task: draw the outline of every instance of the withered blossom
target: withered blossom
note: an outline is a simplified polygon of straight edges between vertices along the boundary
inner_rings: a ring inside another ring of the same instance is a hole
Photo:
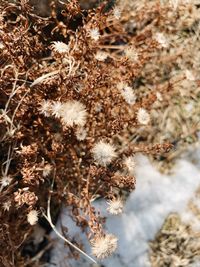
[[[57,52],[63,54],[67,53],[69,50],[69,46],[66,44],[62,42],[58,41],[56,42],[55,40],[52,45],[52,49]]]
[[[117,247],[117,243],[118,239],[112,234],[105,234],[107,235],[98,236],[91,240],[92,251],[93,255],[100,259],[103,259],[109,256],[115,251]]]
[[[38,221],[38,211],[36,210],[31,210],[27,215],[27,220],[30,225],[35,225]]]
[[[150,116],[148,112],[144,108],[140,108],[138,111],[137,115],[137,119],[139,123],[143,125],[147,125],[150,121]]]
[[[115,147],[112,145],[103,141],[99,141],[99,142],[95,144],[92,150],[93,156],[94,156],[94,160],[100,165],[105,166],[111,163],[114,158],[116,158],[117,155],[115,151]]]
[[[108,202],[108,209],[107,207],[108,212],[114,215],[118,215],[118,214],[122,213],[124,205],[124,204],[121,198],[119,197],[108,201],[107,204]]]

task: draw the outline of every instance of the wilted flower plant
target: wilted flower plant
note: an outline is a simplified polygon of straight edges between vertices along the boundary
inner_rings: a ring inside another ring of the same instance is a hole
[[[124,204],[118,194],[122,191],[130,191],[135,188],[134,165],[134,155],[138,152],[153,154],[168,152],[172,145],[166,143],[158,144],[139,145],[127,137],[131,128],[151,127],[151,107],[157,99],[157,94],[168,90],[164,87],[153,90],[146,95],[137,97],[134,84],[144,67],[160,47],[165,48],[165,41],[162,35],[155,37],[150,28],[136,35],[129,35],[120,18],[123,11],[120,7],[110,5],[110,1],[101,4],[95,9],[83,10],[77,1],[51,3],[51,15],[44,17],[37,15],[28,1],[2,1],[0,8],[0,65],[0,81],[1,85],[0,98],[0,146],[1,150],[0,161],[2,166],[0,203],[1,207],[0,220],[1,224],[0,239],[1,247],[5,248],[0,251],[0,260],[4,266],[27,266],[28,255],[24,254],[24,248],[31,235],[34,225],[45,219],[57,234],[63,238],[57,231],[53,223],[57,216],[50,207],[55,206],[57,211],[63,205],[69,208],[74,221],[85,231],[90,241],[93,255],[101,259],[111,255],[117,249],[117,238],[111,233],[105,233],[103,227],[103,218],[97,213],[92,205],[92,200],[100,196],[108,201],[108,211],[113,214],[121,214]]]

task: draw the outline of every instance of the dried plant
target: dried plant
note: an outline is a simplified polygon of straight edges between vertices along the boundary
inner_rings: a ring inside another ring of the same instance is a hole
[[[165,172],[169,171],[169,167],[173,166],[174,160],[191,144],[199,140],[199,134],[200,126],[199,122],[200,110],[199,106],[200,88],[199,57],[200,59],[199,44],[200,20],[200,8],[198,0],[182,0],[160,1],[154,0],[150,1],[142,0],[137,0],[133,1],[127,0],[119,0],[118,4],[123,11],[121,18],[125,28],[129,34],[134,36],[150,29],[162,48],[156,51],[151,59],[145,65],[140,74],[134,82],[134,86],[140,96],[143,96],[157,87],[157,100],[153,105],[151,111],[151,127],[147,127],[141,131],[140,128],[133,127],[131,134],[132,138],[145,144],[164,142],[167,140],[174,144],[176,149],[166,157],[150,157],[157,160],[157,165],[159,169]],[[159,91],[163,86],[168,87],[168,91],[164,94]]]
[[[166,219],[161,229],[158,233],[155,239],[151,244],[150,258],[152,267],[169,266],[173,267],[180,266],[194,266],[198,266],[199,258],[200,241],[199,236],[199,232],[195,232],[191,227],[191,226],[182,222],[178,214],[170,214]]]
[[[37,222],[46,219],[55,232],[69,244],[83,254],[85,253],[56,230],[54,222],[61,206],[66,206],[71,209],[71,215],[76,224],[83,229],[91,242],[93,255],[100,259],[113,253],[117,246],[117,238],[111,233],[105,233],[103,227],[104,218],[93,208],[92,201],[101,196],[109,202],[108,209],[113,215],[121,212],[123,207],[120,192],[133,190],[135,186],[134,167],[134,155],[139,152],[155,155],[168,152],[172,145],[165,142],[156,144],[152,142],[143,144],[132,138],[131,131],[137,128],[137,133],[147,128],[152,129],[151,110],[159,97],[172,94],[175,83],[169,81],[153,88],[142,94],[134,88],[134,84],[158,52],[166,47],[165,40],[162,35],[155,34],[150,26],[134,34],[130,34],[122,15],[122,10],[117,6],[113,7],[109,2],[104,2],[94,9],[84,10],[76,0],[65,3],[61,1],[51,3],[51,13],[47,17],[38,15],[27,0],[19,1],[1,1],[0,11],[0,52],[1,56],[0,67],[0,136],[1,188],[0,201],[1,205],[0,216],[0,243],[3,248],[0,252],[0,261],[3,266],[39,266],[24,251]],[[158,19],[163,19],[167,9],[162,7],[157,3],[153,9]],[[137,15],[145,21],[142,11]]]

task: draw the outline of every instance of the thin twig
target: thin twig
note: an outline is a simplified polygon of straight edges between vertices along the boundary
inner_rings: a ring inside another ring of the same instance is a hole
[[[60,70],[56,70],[54,71],[53,71],[49,73],[43,75],[38,78],[33,82],[31,82],[33,83],[29,86],[32,87],[40,83],[50,77],[55,75],[59,73]]]
[[[55,225],[53,223],[51,217],[50,208],[51,194],[49,194],[47,205],[47,215],[43,212],[42,211],[44,218],[45,216],[45,218],[49,223],[52,229],[58,237],[59,237],[75,249],[80,253],[90,260],[94,263],[97,264],[97,262],[91,257],[75,245],[67,239],[57,230]]]

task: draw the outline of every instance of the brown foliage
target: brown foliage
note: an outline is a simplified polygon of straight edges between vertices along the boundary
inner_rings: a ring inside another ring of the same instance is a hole
[[[138,112],[142,107],[148,113],[156,99],[156,91],[139,98],[134,103],[130,103],[130,94],[125,90],[130,90],[132,81],[136,80],[145,65],[151,58],[159,46],[153,37],[151,29],[144,29],[142,33],[134,36],[128,35],[122,23],[113,16],[112,10],[106,11],[106,2],[94,10],[82,10],[78,2],[74,0],[67,4],[62,4],[61,12],[57,11],[56,3],[51,3],[51,15],[45,18],[35,14],[33,9],[27,1],[16,1],[15,4],[9,1],[2,1],[0,8],[0,51],[1,55],[0,68],[1,72],[0,105],[1,110],[0,121],[0,141],[2,173],[0,201],[0,239],[1,245],[0,256],[3,266],[22,266],[23,259],[21,252],[33,229],[26,219],[29,209],[46,210],[48,196],[52,194],[54,203],[59,207],[61,202],[66,206],[71,208],[72,217],[84,230],[86,226],[90,229],[88,237],[103,236],[102,219],[92,206],[92,200],[99,196],[110,200],[121,190],[133,190],[135,186],[135,177],[129,173],[124,173],[123,166],[124,159],[138,152],[152,154],[168,152],[172,145],[166,144],[140,146],[130,141],[126,141],[126,147],[121,146],[121,139],[127,140],[125,133],[132,127],[140,127]],[[101,149],[95,160],[93,149],[101,140],[108,145],[109,150]],[[155,7],[156,16],[162,16],[164,10]],[[103,160],[106,164],[101,163],[104,156],[109,158]],[[137,56],[134,61],[134,48]],[[54,180],[54,186],[51,191],[51,185]],[[120,82],[123,88],[119,89]],[[10,202],[10,206],[4,204]]]

